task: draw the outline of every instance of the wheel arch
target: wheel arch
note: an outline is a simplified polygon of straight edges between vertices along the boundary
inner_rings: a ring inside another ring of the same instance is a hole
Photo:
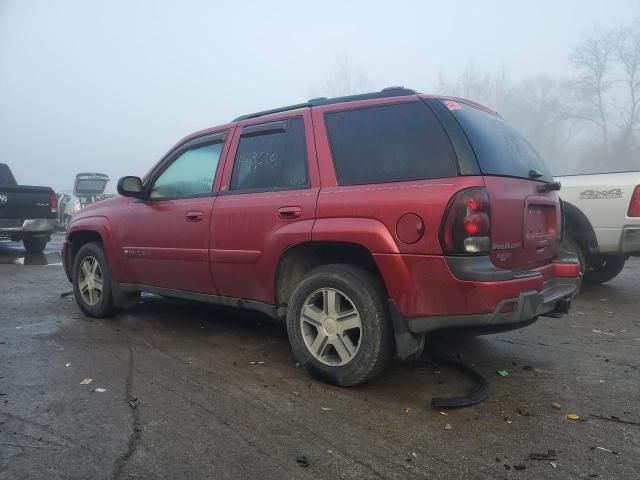
[[[576,206],[566,201],[563,201],[563,205],[565,218],[565,229],[577,231],[582,234],[577,240],[584,246],[589,254],[595,254],[599,253],[599,247],[595,231],[591,223],[585,214]]]
[[[279,260],[275,274],[275,300],[277,305],[285,311],[290,296],[295,288],[306,274],[317,267],[330,264],[348,264],[358,266],[378,276],[384,287],[384,280],[372,254],[366,247],[357,243],[341,241],[310,241],[291,245],[284,251]]]

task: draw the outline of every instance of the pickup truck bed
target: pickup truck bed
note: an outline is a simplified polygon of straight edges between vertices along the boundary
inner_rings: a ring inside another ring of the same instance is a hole
[[[18,185],[6,164],[0,164],[0,237],[8,238],[14,241],[22,241],[29,253],[35,253],[42,252],[56,226],[57,200],[54,191],[49,187]]]

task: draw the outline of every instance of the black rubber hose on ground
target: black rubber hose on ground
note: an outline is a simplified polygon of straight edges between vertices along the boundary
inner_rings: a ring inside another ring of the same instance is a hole
[[[442,409],[468,407],[482,402],[488,398],[490,394],[491,386],[488,380],[487,380],[474,369],[462,362],[457,361],[447,357],[434,354],[430,355],[438,362],[458,369],[468,374],[475,384],[476,388],[467,395],[454,397],[436,397],[432,398],[432,407]]]

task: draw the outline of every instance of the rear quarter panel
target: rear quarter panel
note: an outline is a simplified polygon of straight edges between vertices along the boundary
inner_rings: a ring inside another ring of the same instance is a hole
[[[622,230],[623,226],[640,226],[640,218],[627,216],[629,206],[634,190],[640,183],[640,172],[618,173],[556,177],[557,181],[561,182],[562,186],[560,193],[562,200],[575,206],[584,213],[589,220],[594,229],[600,250],[604,253],[611,253],[619,251]]]

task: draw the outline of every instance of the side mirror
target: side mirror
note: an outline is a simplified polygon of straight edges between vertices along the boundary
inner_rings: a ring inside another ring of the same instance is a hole
[[[144,198],[144,188],[141,180],[139,177],[131,176],[124,176],[118,181],[117,188],[118,193],[123,196],[138,198]]]

